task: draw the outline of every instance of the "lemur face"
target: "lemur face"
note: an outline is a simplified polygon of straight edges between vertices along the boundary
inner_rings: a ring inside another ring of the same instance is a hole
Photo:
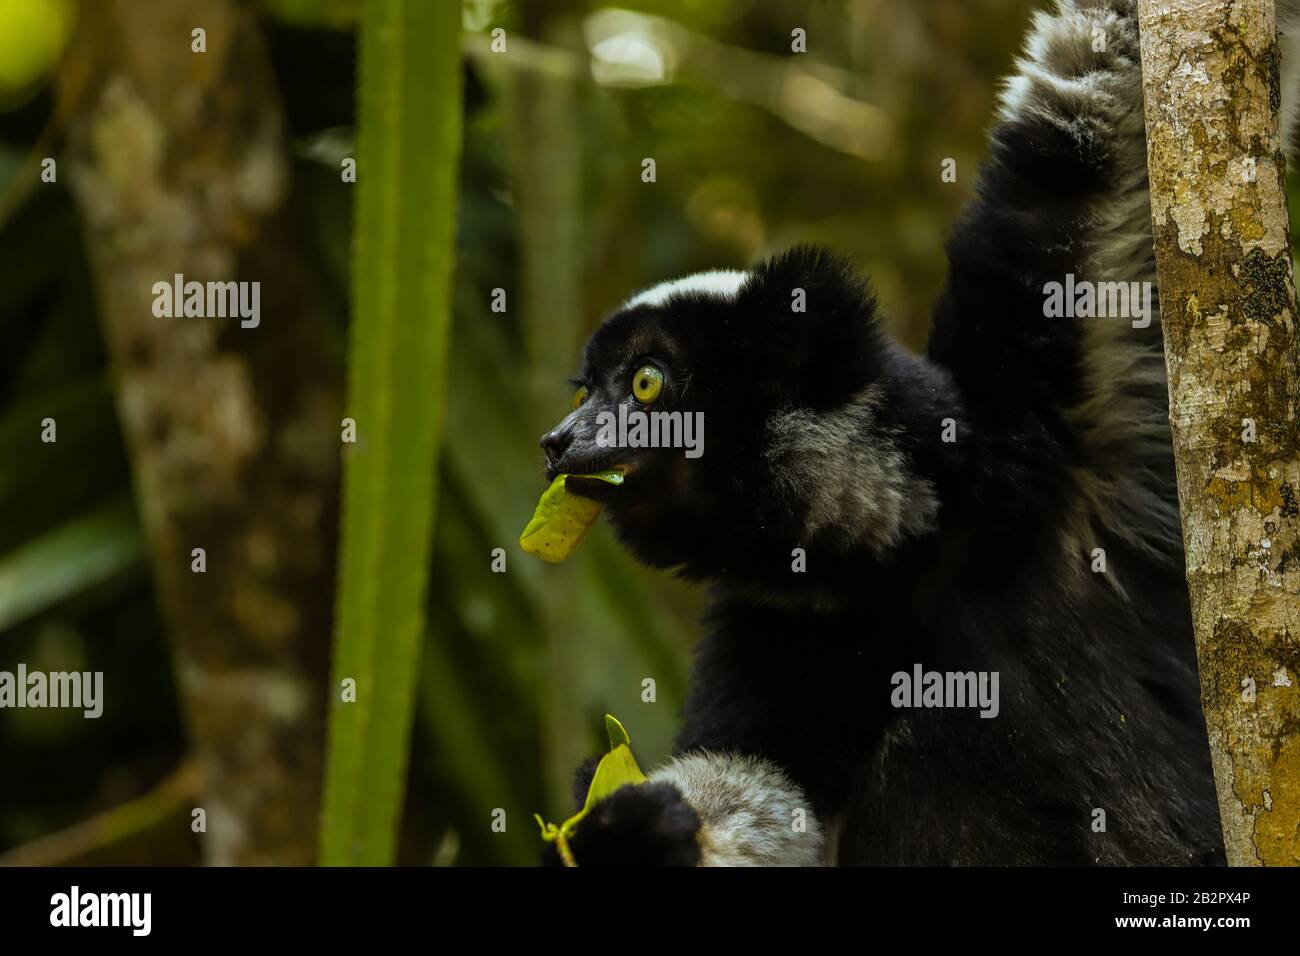
[[[579,373],[572,381],[575,390],[571,412],[540,440],[547,457],[547,480],[559,474],[581,475],[614,468],[625,475],[621,487],[593,481],[570,483],[574,489],[620,510],[634,501],[683,495],[708,451],[706,429],[714,411],[701,381],[718,381],[700,330],[727,320],[744,273],[712,273],[713,286],[706,288],[704,277],[692,277],[641,293],[611,315],[588,341]]]
[[[748,545],[755,534],[796,537],[806,503],[779,492],[770,456],[772,423],[784,412],[840,407],[869,383],[881,361],[870,292],[848,267],[822,250],[802,247],[766,261],[749,272],[708,272],[657,286],[631,298],[601,325],[586,344],[571,411],[541,439],[549,478],[618,469],[626,475],[622,485],[570,480],[569,489],[603,502],[620,540],[643,560],[657,567],[679,567],[689,576],[711,577],[725,557]]]

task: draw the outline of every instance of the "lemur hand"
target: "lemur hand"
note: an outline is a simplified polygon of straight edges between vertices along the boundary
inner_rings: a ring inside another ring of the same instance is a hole
[[[700,828],[699,817],[675,786],[667,782],[623,786],[596,805],[578,825],[568,843],[578,866],[697,866],[700,861],[700,848],[696,838]],[[554,844],[547,843],[541,864],[559,867],[562,863]]]

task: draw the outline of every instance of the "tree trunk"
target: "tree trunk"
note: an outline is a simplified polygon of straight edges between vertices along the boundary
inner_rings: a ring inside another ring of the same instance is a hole
[[[1285,169],[1277,125],[1279,98],[1278,48],[1272,0],[1139,0],[1151,202],[1182,525],[1202,691],[1228,859],[1232,865],[1300,864],[1300,529],[1296,521],[1300,490],[1300,431],[1297,427],[1300,358],[1285,189]]]
[[[204,785],[196,806],[206,810],[205,859],[213,864],[309,864],[316,845],[336,523],[341,374],[330,352],[320,297],[285,212],[288,170],[276,82],[252,11],[234,0],[177,0],[164,4],[115,0],[85,4],[66,86],[85,84],[69,120],[68,158],[72,188],[80,206],[135,484],[188,732]],[[260,325],[244,329],[239,317],[158,317],[153,284],[172,281],[177,273],[189,281],[260,280]],[[108,674],[108,696],[130,693],[130,674]],[[194,571],[196,548],[204,548],[206,571]],[[205,30],[205,52],[193,49],[196,28]]]

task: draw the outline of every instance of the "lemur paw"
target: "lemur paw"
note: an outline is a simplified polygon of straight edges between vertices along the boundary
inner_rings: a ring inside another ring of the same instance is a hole
[[[622,787],[597,804],[578,825],[568,843],[578,866],[698,866],[700,859],[700,848],[696,838],[700,828],[699,817],[676,787],[668,783],[647,783]],[[541,864],[549,866],[563,865],[554,844],[546,844]]]

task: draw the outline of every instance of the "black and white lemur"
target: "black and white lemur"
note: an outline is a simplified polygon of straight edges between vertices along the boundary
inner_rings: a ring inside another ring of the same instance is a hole
[[[712,595],[675,756],[643,785],[618,790],[581,823],[571,846],[580,864],[1198,864],[1224,861],[1219,818],[1199,697],[1171,453],[1160,320],[1045,318],[1045,285],[1066,280],[1155,283],[1136,11],[1130,0],[1064,0],[1034,19],[1024,56],[1004,90],[977,192],[948,242],[949,272],[924,355],[906,353],[882,329],[868,284],[833,253],[805,246],[774,256],[748,271],[712,272],[658,285],[629,299],[592,335],[581,361],[579,403],[543,441],[550,476],[625,466],[623,486],[581,481],[582,492],[603,502],[619,538],[640,560],[708,585]],[[597,441],[597,416],[627,402],[634,409],[704,413],[705,454],[688,460],[679,449],[610,447]],[[897,707],[895,675],[920,665],[926,672],[997,673],[1000,700],[993,718],[968,707]],[[1289,144],[1297,75],[1283,36],[1283,134]],[[1300,0],[1280,0],[1277,14],[1284,33],[1300,19]],[[799,289],[807,310],[792,309]]]

